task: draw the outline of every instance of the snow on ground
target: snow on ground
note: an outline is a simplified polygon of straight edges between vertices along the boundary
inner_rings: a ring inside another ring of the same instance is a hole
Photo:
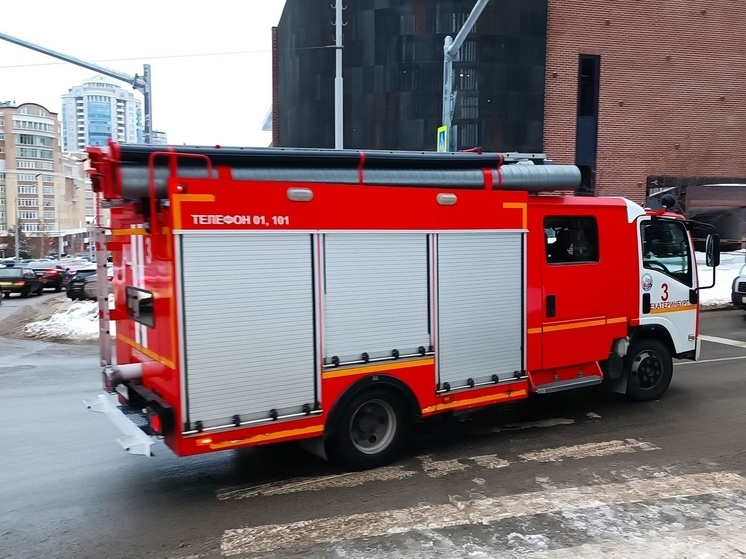
[[[741,268],[746,262],[746,249],[733,252],[725,253],[721,253],[721,262],[716,271],[716,285],[711,289],[700,290],[702,306],[709,307],[727,306],[731,304],[732,283]],[[712,283],[712,268],[707,268],[704,263],[705,259],[703,253],[696,253],[699,274],[700,284],[704,285],[708,285]]]
[[[63,303],[49,308],[54,312],[47,318],[29,323],[22,330],[26,337],[72,342],[92,342],[98,340],[98,316],[97,301],[83,301],[75,302],[67,300]],[[728,307],[731,303],[731,288],[733,280],[746,260],[746,250],[721,254],[721,265],[717,268],[715,288],[701,290],[701,303],[704,308]],[[711,284],[712,269],[704,266],[704,254],[697,253],[700,282],[705,285]],[[115,326],[112,322],[111,329],[113,333]]]

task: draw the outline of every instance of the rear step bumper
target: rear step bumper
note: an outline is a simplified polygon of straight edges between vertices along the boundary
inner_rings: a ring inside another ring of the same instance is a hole
[[[130,418],[131,413],[125,414],[122,407],[116,404],[115,396],[107,394],[99,394],[97,397],[84,400],[86,407],[93,412],[104,413],[119,430],[124,435],[115,439],[125,451],[131,454],[147,456],[153,456],[151,449],[152,445],[156,442],[156,438],[147,434],[135,423]]]

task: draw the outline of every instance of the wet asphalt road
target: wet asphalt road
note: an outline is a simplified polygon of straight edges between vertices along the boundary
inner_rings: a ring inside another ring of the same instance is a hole
[[[437,419],[419,427],[412,444],[389,478],[337,486],[330,482],[340,473],[324,462],[291,444],[177,459],[165,446],[157,444],[154,458],[129,456],[114,441],[116,431],[104,416],[85,411],[82,400],[100,392],[96,345],[74,346],[32,341],[0,340],[0,558],[217,558],[233,552],[233,556],[310,557],[462,557],[467,545],[497,546],[494,532],[448,528],[432,536],[415,531],[416,536],[364,539],[335,545],[300,543],[274,547],[245,541],[239,529],[363,513],[377,513],[482,496],[496,497],[639,478],[652,481],[663,475],[713,475],[724,470],[746,476],[746,343],[746,313],[732,310],[703,313],[702,333],[735,343],[704,342],[701,364],[677,364],[672,385],[663,400],[634,405],[621,396],[593,390],[563,393],[481,413],[464,422]],[[545,449],[626,440],[638,441],[622,452],[558,462],[524,458]],[[550,533],[549,519],[534,515],[523,526]],[[696,505],[710,512],[727,506],[702,499]],[[301,533],[311,530],[297,526],[280,529],[279,533]],[[272,482],[280,489],[258,491],[251,489]],[[503,519],[510,535],[522,529]],[[484,456],[497,456],[507,464],[485,461]],[[297,478],[310,487],[290,488]],[[734,510],[743,504],[740,500],[727,503]],[[321,478],[317,488],[306,478]]]

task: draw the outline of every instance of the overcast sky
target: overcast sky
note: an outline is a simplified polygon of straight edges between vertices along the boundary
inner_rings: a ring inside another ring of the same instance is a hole
[[[271,104],[271,28],[279,23],[285,0],[213,0],[209,2],[190,0],[127,0],[123,2],[64,2],[60,0],[36,0],[30,3],[13,3],[13,8],[3,6],[0,19],[0,32],[87,61],[131,75],[142,73],[143,63],[151,64],[153,87],[153,128],[167,132],[169,143],[200,145],[267,146],[272,134],[260,130]],[[0,101],[37,102],[53,112],[61,113],[61,96],[72,87],[93,76],[94,72],[0,40]]]

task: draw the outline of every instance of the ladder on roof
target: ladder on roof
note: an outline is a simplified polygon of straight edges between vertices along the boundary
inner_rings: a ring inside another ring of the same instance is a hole
[[[99,328],[99,342],[101,365],[104,369],[112,366],[112,350],[113,342],[110,330],[110,317],[109,286],[107,270],[108,266],[107,235],[106,228],[94,225],[89,229],[92,231],[95,248],[97,275],[97,293]]]

